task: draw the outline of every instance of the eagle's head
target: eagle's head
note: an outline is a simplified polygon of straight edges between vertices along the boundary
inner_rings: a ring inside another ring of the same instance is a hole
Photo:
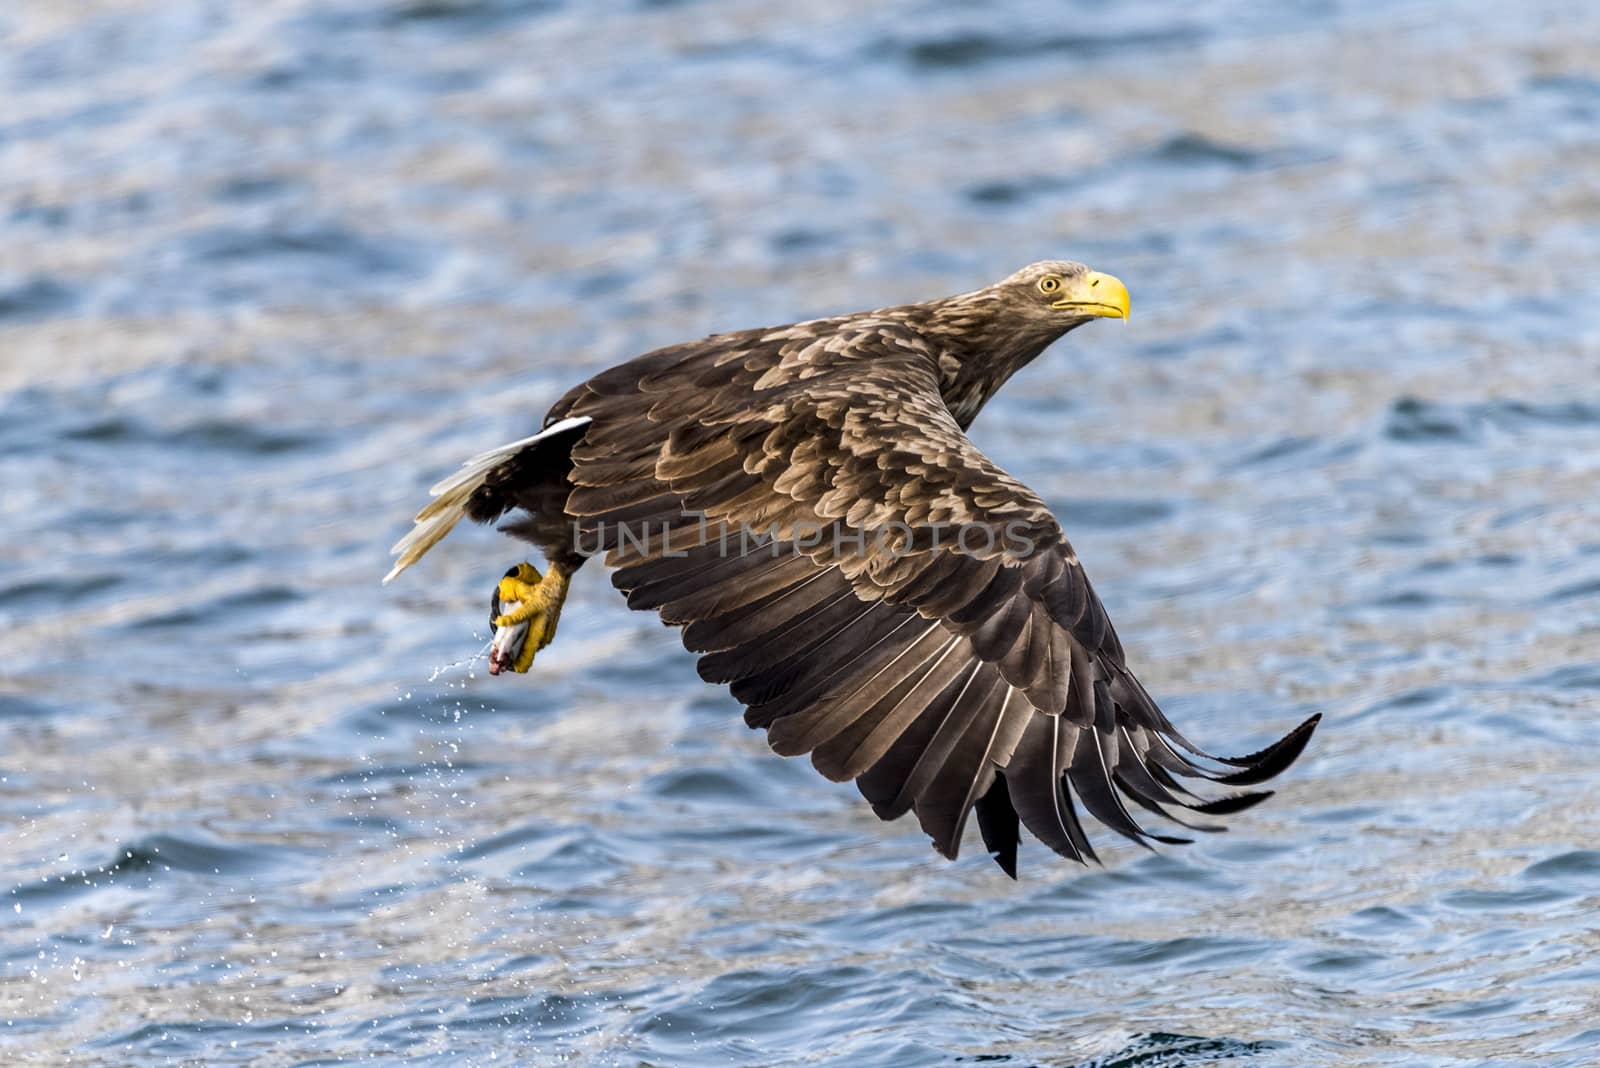
[[[1046,260],[1028,265],[992,287],[1007,311],[1034,320],[1070,327],[1093,318],[1106,317],[1128,319],[1130,302],[1127,287],[1117,277],[1091,270],[1082,264],[1068,261]]]
[[[1033,360],[1062,335],[1096,318],[1128,318],[1130,303],[1127,287],[1113,275],[1096,272],[1077,262],[1050,260],[1033,263],[991,286],[921,305],[911,305],[897,311],[914,321],[920,331],[937,339],[941,347],[940,388],[943,399],[962,427],[968,426],[983,405],[1013,373]]]

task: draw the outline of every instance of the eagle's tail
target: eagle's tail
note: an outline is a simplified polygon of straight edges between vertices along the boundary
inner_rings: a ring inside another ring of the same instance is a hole
[[[496,470],[525,450],[543,440],[587,425],[591,420],[588,416],[563,419],[550,425],[537,434],[482,453],[465,462],[461,470],[431,487],[430,494],[435,498],[415,516],[415,526],[390,551],[398,558],[382,582],[388,583],[421,557],[448,533],[467,512],[468,504],[476,492],[490,480]]]

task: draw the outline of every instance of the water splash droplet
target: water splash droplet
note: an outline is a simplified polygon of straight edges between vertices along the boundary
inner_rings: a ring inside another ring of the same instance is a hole
[[[467,658],[436,667],[426,681],[430,683],[436,681],[442,674],[461,667],[469,666],[485,658],[490,646],[488,642],[472,656]],[[468,675],[475,678],[475,673]]]

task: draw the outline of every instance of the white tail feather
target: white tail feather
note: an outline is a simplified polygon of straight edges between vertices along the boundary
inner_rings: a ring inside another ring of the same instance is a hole
[[[385,585],[419,559],[449,532],[465,514],[467,503],[479,487],[483,485],[492,471],[524,449],[543,439],[591,423],[590,416],[562,419],[534,435],[479,454],[464,463],[461,470],[433,486],[429,493],[435,498],[417,514],[414,527],[390,551],[399,558],[383,580]]]

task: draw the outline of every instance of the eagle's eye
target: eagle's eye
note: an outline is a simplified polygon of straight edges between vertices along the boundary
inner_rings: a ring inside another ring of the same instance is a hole
[[[1039,280],[1038,285],[1040,291],[1046,294],[1053,294],[1059,291],[1062,286],[1062,281],[1059,276],[1051,275],[1047,275]]]

